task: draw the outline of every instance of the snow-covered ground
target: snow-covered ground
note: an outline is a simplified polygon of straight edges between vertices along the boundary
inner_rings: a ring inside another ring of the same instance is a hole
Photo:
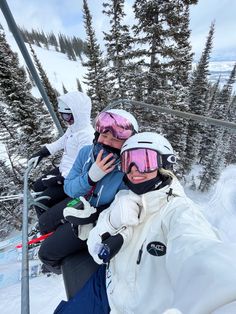
[[[214,226],[219,228],[219,233],[224,241],[236,242],[236,165],[229,165],[223,172],[220,178],[216,184],[208,194],[196,193],[187,189],[186,192],[193,200],[201,206],[203,211],[208,219]],[[0,314],[16,314],[20,313],[21,305],[21,284],[19,280],[19,272],[20,262],[16,260],[16,251],[14,251],[14,245],[4,251],[0,251]],[[63,284],[62,276],[53,275],[49,277],[42,275],[30,279],[30,312],[34,314],[51,314],[62,299],[66,300],[66,297]],[[4,282],[2,280],[4,275],[8,276],[9,280]],[[35,259],[34,263],[38,262]],[[1,241],[0,246],[1,249]]]
[[[69,60],[65,54],[55,51],[53,47],[48,50],[39,47],[35,45],[32,45],[41,64],[49,79],[49,80],[53,87],[57,89],[59,93],[63,93],[63,89],[62,85],[63,83],[68,92],[69,91],[77,90],[77,84],[76,79],[78,78],[84,91],[86,90],[86,86],[83,82],[83,77],[86,71],[86,68],[82,66],[81,61],[78,57],[77,61],[73,61]],[[12,34],[6,31],[6,36],[7,40],[10,45],[12,50],[18,53],[20,64],[25,65],[24,59],[21,54]],[[26,46],[30,55],[31,55],[30,49],[27,43]],[[40,95],[36,87],[37,93],[34,92],[35,96]]]

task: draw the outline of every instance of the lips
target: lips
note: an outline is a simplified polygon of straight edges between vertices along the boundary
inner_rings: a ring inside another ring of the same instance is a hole
[[[131,182],[136,183],[140,183],[146,180],[146,177],[144,176],[140,176],[134,175],[136,176],[131,176]]]

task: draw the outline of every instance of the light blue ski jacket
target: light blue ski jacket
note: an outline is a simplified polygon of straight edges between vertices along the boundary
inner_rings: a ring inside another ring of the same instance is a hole
[[[88,172],[91,166],[95,161],[92,151],[94,145],[87,145],[82,148],[79,153],[73,165],[73,166],[65,180],[64,185],[64,189],[66,194],[73,198],[84,196],[91,193],[92,186],[88,183]],[[97,207],[107,204],[111,203],[115,196],[118,191],[127,188],[123,181],[124,174],[119,170],[119,166],[115,166],[117,167],[110,173],[106,175],[98,182],[97,182],[92,194],[87,199],[92,206]]]

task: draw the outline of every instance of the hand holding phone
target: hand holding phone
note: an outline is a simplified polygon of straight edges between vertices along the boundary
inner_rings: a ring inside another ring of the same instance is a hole
[[[109,153],[107,156],[103,157],[103,148],[98,154],[96,161],[97,166],[103,171],[107,173],[111,172],[115,167],[114,162],[115,164],[115,158],[113,158],[113,153]]]

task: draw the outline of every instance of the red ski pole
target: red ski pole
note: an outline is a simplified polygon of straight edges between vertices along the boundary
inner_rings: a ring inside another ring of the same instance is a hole
[[[45,234],[40,236],[40,237],[35,238],[28,241],[28,245],[41,242],[45,239],[49,237],[49,236],[53,234],[53,232],[52,232]],[[18,248],[22,248],[22,244],[19,244],[15,247]]]

